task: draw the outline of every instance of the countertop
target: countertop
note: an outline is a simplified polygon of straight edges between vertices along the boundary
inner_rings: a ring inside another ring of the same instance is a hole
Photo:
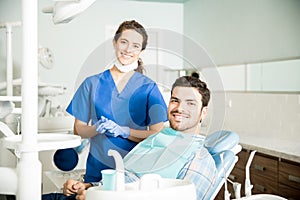
[[[281,139],[274,137],[262,137],[260,136],[258,137],[246,135],[239,135],[240,137],[240,143],[244,149],[251,150],[257,150],[257,152],[263,153],[269,155],[288,160],[300,163],[300,144],[299,137],[291,139]]]

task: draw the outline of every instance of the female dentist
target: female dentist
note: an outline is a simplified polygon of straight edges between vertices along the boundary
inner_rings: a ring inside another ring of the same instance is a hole
[[[162,129],[167,118],[167,108],[163,98],[155,82],[149,78],[142,74],[143,70],[142,62],[139,57],[142,51],[146,48],[148,36],[143,26],[134,20],[129,21],[124,21],[119,27],[115,34],[113,41],[113,45],[115,50],[116,60],[113,67],[103,72],[89,77],[85,79],[76,92],[72,100],[67,108],[67,112],[75,117],[74,129],[74,133],[79,135],[83,138],[90,138],[90,149],[86,166],[86,172],[84,179],[84,183],[97,182],[101,180],[101,170],[115,167],[113,158],[107,155],[109,149],[117,150],[123,157],[140,141],[152,134],[158,132]]]

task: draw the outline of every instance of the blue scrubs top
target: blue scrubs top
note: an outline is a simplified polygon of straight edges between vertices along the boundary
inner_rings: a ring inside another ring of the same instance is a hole
[[[163,98],[158,88],[156,83],[149,78],[140,73],[136,72],[132,75],[122,91],[119,94],[109,69],[102,73],[91,76],[85,79],[76,92],[72,100],[67,108],[67,112],[83,122],[94,124],[103,116],[114,121],[119,125],[128,127],[139,130],[146,130],[147,126],[166,121],[167,119],[167,108]],[[90,139],[90,150],[87,161],[86,169],[85,182],[94,182],[102,180],[101,173],[101,169],[115,168],[114,158],[107,155],[108,150],[112,149],[116,150],[124,157],[137,143],[121,137],[110,137],[104,134],[100,134]]]

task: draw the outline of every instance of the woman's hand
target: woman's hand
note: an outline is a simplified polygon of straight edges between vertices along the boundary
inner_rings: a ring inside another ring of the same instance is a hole
[[[106,132],[106,130],[104,124],[105,123],[109,120],[103,116],[101,116],[100,120],[97,121],[94,125],[96,132],[99,132],[97,133],[102,134]]]
[[[106,118],[102,116],[101,115],[101,119],[96,123],[95,124],[95,128],[98,133],[101,134],[105,133],[105,134],[109,136],[114,137],[120,136],[124,138],[128,138],[130,134],[130,128],[125,126],[121,126],[116,123],[113,121]]]

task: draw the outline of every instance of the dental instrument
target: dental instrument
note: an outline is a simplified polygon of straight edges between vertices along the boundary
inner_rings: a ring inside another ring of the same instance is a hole
[[[117,151],[111,149],[108,151],[108,155],[113,157],[115,161],[116,169],[116,191],[124,191],[125,189],[125,182],[124,169],[124,165],[123,160],[121,156]]]
[[[234,195],[236,199],[242,198],[241,197],[241,184],[237,182],[235,182],[231,181],[228,177],[227,181],[233,185]]]
[[[245,170],[246,170],[245,186],[245,196],[247,197],[251,196],[252,192],[251,191],[253,187],[253,186],[250,181],[250,166],[254,157],[254,156],[256,152],[256,150],[255,150],[251,152],[247,162]]]
[[[224,200],[230,200],[230,195],[231,195],[228,190],[227,183],[226,179],[224,182],[225,191],[224,192]],[[223,151],[220,155],[221,163],[222,163],[223,171],[224,179],[226,176],[226,172],[224,164],[224,153]]]

